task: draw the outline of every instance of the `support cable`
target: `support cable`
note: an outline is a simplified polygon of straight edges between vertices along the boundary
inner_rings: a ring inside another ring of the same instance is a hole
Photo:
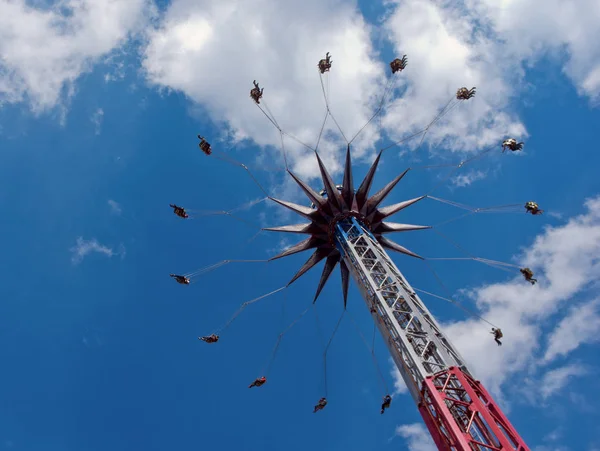
[[[341,128],[339,124],[333,115],[331,111],[332,110],[328,110],[330,116],[334,122],[343,138],[346,142],[348,145],[349,143],[349,142]]]
[[[449,106],[455,98],[454,96],[442,109],[434,118],[429,124],[420,130],[402,139],[393,143],[386,147],[381,149],[382,152],[391,148],[392,147],[399,145],[410,139],[411,139],[419,135],[423,134],[422,140],[417,148],[418,149],[421,145],[424,139],[425,135],[431,126],[432,126],[450,111],[448,108]]]
[[[393,147],[401,144],[425,132],[425,128],[420,130],[400,140],[395,142],[388,146],[381,149],[381,153]]]
[[[274,115],[270,109],[265,99],[263,99],[263,101],[264,109],[268,112],[269,116],[273,119],[273,121],[278,129],[281,130],[281,128],[279,125],[277,120],[276,120]]]
[[[351,144],[350,143],[343,132],[339,124],[333,115],[330,108],[329,100],[323,81],[323,75],[319,74],[321,86],[323,94],[327,112],[334,122],[343,138],[346,142],[347,144]]]
[[[255,298],[248,301],[244,302],[226,323],[217,331],[220,333],[228,328],[231,324],[247,306],[255,303],[265,298],[275,294],[285,289],[287,287],[285,286],[282,287],[268,293]]]
[[[263,104],[265,108],[263,109],[259,104],[255,102],[256,105],[276,128],[279,131],[281,140],[281,150],[283,155],[285,167],[286,171],[288,168],[287,156],[283,140],[283,135],[286,134],[279,125],[265,100],[263,98]]]
[[[488,265],[497,269],[500,269],[509,272],[513,272],[506,269],[509,267],[521,268],[517,265],[486,259],[480,258],[473,255],[453,240],[448,237],[435,229],[432,231],[447,241],[460,251],[469,256],[466,258],[439,258],[427,259],[430,260],[471,260],[480,262]]]
[[[452,170],[448,174],[445,178],[441,180],[438,184],[433,187],[427,195],[428,196],[439,187],[448,180],[461,168],[465,165],[481,157],[489,152],[495,148],[495,145],[494,145],[474,156],[468,159],[461,162]]]
[[[281,147],[284,158],[285,170],[288,170],[288,166],[287,155],[286,153],[283,135],[283,132],[280,131],[280,135]]]
[[[445,168],[454,167],[457,165],[453,163],[449,163],[451,164],[446,164],[432,165],[418,166],[412,167],[409,169],[414,170],[428,169],[441,168]]]
[[[277,123],[274,118],[271,117],[258,103],[254,102],[256,105],[272,124],[281,132],[282,130]],[[264,99],[263,102],[264,104]]]
[[[319,134],[315,148],[315,151],[317,151],[324,129],[329,113],[327,110],[319,133]]]
[[[473,212],[467,212],[467,213],[460,215],[450,219],[444,221],[433,226],[431,227],[434,228],[434,229],[446,224],[447,224],[471,215],[475,213]]]
[[[230,210],[211,211],[207,210],[192,210],[194,209],[187,210],[189,213],[189,219],[197,219],[202,217],[213,216],[229,216],[238,221],[246,223],[254,227],[263,228],[260,224],[254,222],[238,216],[232,213],[242,210],[248,209],[256,205],[269,199],[267,196],[263,198],[253,200],[234,208]]]
[[[374,118],[378,116],[383,109],[384,103],[388,95],[393,89],[391,90],[392,85],[396,78],[392,75],[389,79],[378,107],[370,118],[359,130],[349,142],[350,145],[371,122]]]
[[[517,265],[510,264],[502,262],[475,257],[444,257],[440,258],[428,258],[424,260],[431,261],[474,261],[479,262],[498,269],[511,273],[514,272],[507,269],[509,267],[516,268],[520,269],[521,267]]]
[[[251,178],[258,187],[265,195],[265,196],[269,196],[269,194],[258,181],[246,165],[235,160],[219,152],[220,153],[213,152],[213,156],[216,158],[242,168],[246,171]]]
[[[310,150],[314,151],[315,149],[309,145],[305,143],[295,136],[287,132],[283,131],[281,131],[282,134],[287,136],[303,146],[309,150]]]
[[[280,333],[278,337],[275,345],[271,353],[271,356],[266,366],[263,370],[262,374],[263,374],[268,378],[272,365],[273,361],[274,361],[282,339],[285,334],[308,312],[311,307],[308,307],[286,328]]]
[[[389,389],[375,355],[374,349],[374,345],[370,348],[368,343],[366,339],[355,320],[352,315],[348,313],[349,317],[355,328],[358,334],[368,350],[370,350],[371,357],[376,370],[380,379],[380,382],[386,394],[389,393]],[[374,342],[374,335],[373,340]]]
[[[517,207],[522,208],[522,204],[508,204],[496,206],[488,207],[471,207],[467,205],[456,202],[450,200],[438,198],[430,195],[427,195],[426,197],[433,200],[475,213],[484,212],[492,212],[509,211]]]
[[[222,266],[224,266],[230,263],[248,263],[261,262],[266,263],[270,261],[267,259],[258,260],[244,259],[227,259],[216,263],[182,275],[188,278],[196,278],[199,276],[207,273]]]
[[[427,261],[424,261],[442,288],[448,297],[449,298],[444,298],[425,291],[424,290],[420,290],[414,287],[412,288],[423,293],[434,296],[452,303],[470,315],[479,319],[485,322],[495,328],[499,328],[492,323],[478,314],[467,308],[460,303],[456,301],[451,299],[451,295],[448,289],[436,272],[432,268]]]
[[[315,320],[315,321],[317,328],[317,333],[318,333],[322,348],[325,349],[325,342],[319,318],[316,305],[314,302],[313,305],[312,303]]]
[[[317,310],[317,306],[314,302],[312,306],[313,308],[314,316],[318,335],[321,348],[324,352],[325,351],[326,344],[325,346],[325,340],[323,332],[318,314]],[[327,388],[326,385],[326,378],[323,382],[323,389],[326,393]]]
[[[328,396],[327,370],[327,356],[328,350],[343,318],[347,311],[348,310],[344,309],[338,321],[328,342],[325,348],[323,356],[324,366],[324,376],[325,394],[326,399]]]
[[[322,91],[324,98],[325,103],[327,111],[328,113],[329,111],[329,102],[325,87],[323,82],[323,78],[322,74],[319,74]]]
[[[470,315],[475,317],[485,322],[495,328],[499,328],[494,324],[465,307],[463,305],[452,299],[443,297],[417,288],[413,287],[414,290],[428,295],[449,302],[454,305],[460,308],[464,311]]]

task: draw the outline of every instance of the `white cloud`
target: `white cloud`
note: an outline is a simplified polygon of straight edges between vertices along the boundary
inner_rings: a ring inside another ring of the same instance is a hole
[[[111,199],[109,199],[108,202],[109,208],[110,206],[111,212],[112,214],[119,215],[122,213],[122,209],[120,204],[115,201]]]
[[[501,386],[518,371],[527,370],[535,371],[536,364],[541,363],[537,356],[545,354],[539,349],[542,345],[542,330],[563,305],[574,302],[576,296],[588,288],[600,275],[600,196],[585,202],[586,213],[569,219],[566,224],[558,227],[547,227],[524,252],[518,259],[521,265],[532,268],[540,282],[532,287],[519,275],[508,281],[480,287],[471,291],[471,295],[483,317],[500,326],[504,332],[503,347],[497,347],[487,329],[477,320],[468,320],[446,325],[446,332],[468,362],[476,377],[484,382],[489,390],[496,395],[501,395]],[[585,328],[574,338],[559,326],[556,333],[568,340],[568,346],[559,346],[552,338],[546,355],[550,361],[551,357],[567,353],[580,343],[589,340],[589,333]],[[579,315],[573,312],[566,320],[567,326],[576,325]]]
[[[205,106],[215,121],[226,123],[228,136],[237,141],[248,138],[261,146],[280,146],[279,133],[254,107],[248,96],[251,80],[257,79],[265,89],[265,99],[281,127],[314,146],[322,118],[321,88],[314,66],[327,50],[333,54],[333,67],[330,75],[333,112],[348,138],[361,127],[376,103],[375,97],[382,93],[388,61],[380,61],[371,41],[371,30],[352,2],[307,0],[300,9],[290,0],[278,2],[275,9],[269,0],[236,1],[232,0],[173,0],[159,28],[150,32],[143,62],[149,81],[161,87],[178,90]],[[461,86],[479,86],[476,97],[461,105],[428,131],[425,145],[441,145],[456,152],[470,152],[483,146],[497,145],[503,137],[527,138],[527,131],[510,104],[521,95],[525,84],[523,67],[535,61],[549,49],[566,45],[571,59],[565,69],[583,94],[593,97],[600,88],[600,52],[585,33],[598,34],[597,21],[589,18],[575,26],[576,9],[554,0],[550,4],[555,12],[564,9],[567,16],[546,14],[538,21],[538,12],[547,5],[539,0],[514,0],[503,2],[501,7],[491,0],[471,0],[459,3],[412,0],[382,2],[388,10],[381,23],[398,56],[407,53],[410,63],[403,73],[396,75],[396,94],[404,90],[403,97],[392,102],[382,120],[383,129],[391,138],[398,139],[426,125]],[[316,176],[316,166],[310,152],[288,138],[286,144],[293,170],[307,178]],[[342,154],[336,126],[329,120],[321,153],[333,172],[340,172]],[[373,123],[359,141],[356,156],[374,150],[373,143],[381,134]],[[598,8],[590,5],[597,0],[586,0],[593,18]],[[459,186],[470,181],[464,176],[455,180]],[[327,27],[321,26],[323,16],[328,18]],[[414,148],[420,140],[416,139],[409,144]],[[518,17],[516,32],[512,17]]]
[[[104,112],[102,108],[98,108],[94,113],[91,118],[91,122],[94,124],[95,128],[95,134],[98,135],[100,134],[102,122],[103,120]]]
[[[394,390],[392,394],[394,396],[400,394],[408,393],[408,389],[395,363],[392,358],[389,358],[389,362],[391,365],[391,373],[394,383]]]
[[[457,187],[465,187],[469,186],[476,181],[481,180],[485,178],[487,174],[482,171],[477,170],[473,170],[463,174],[461,174],[452,178],[452,184]]]
[[[48,7],[34,7],[26,0],[0,0],[0,91],[0,104],[27,100],[35,112],[51,109],[62,101],[61,96],[73,94],[73,83],[103,57],[109,55],[112,50],[126,43],[130,34],[140,31],[154,10],[149,0],[116,1],[112,0],[61,0]]]
[[[109,62],[114,70],[105,74],[106,81],[124,78],[124,62],[113,57],[122,55],[130,37],[147,30],[147,45],[143,49],[143,68],[150,82],[162,87],[179,90],[207,109],[215,121],[225,123],[235,141],[250,138],[260,145],[279,146],[279,136],[248,98],[251,80],[256,79],[265,87],[265,100],[283,128],[314,146],[324,113],[320,85],[315,65],[327,50],[333,54],[331,81],[332,110],[348,138],[364,124],[382,91],[388,61],[381,61],[372,43],[373,32],[351,0],[306,0],[300,9],[293,0],[274,2],[270,0],[173,0],[166,9],[158,28],[146,30],[157,10],[151,0],[60,0],[49,7],[23,0],[0,0],[0,103],[28,100],[37,112],[53,107],[74,92],[74,82],[99,61]],[[381,2],[387,9],[381,28],[398,55],[408,54],[410,66],[396,77],[398,92],[405,91],[403,99],[393,102],[382,121],[385,130],[395,138],[426,124],[460,86],[478,86],[477,96],[456,109],[428,133],[428,144],[438,143],[459,152],[494,143],[506,135],[525,138],[528,133],[510,105],[522,93],[525,68],[550,53],[582,94],[598,101],[600,93],[600,48],[594,43],[600,40],[600,6],[597,0],[581,0],[576,6],[560,0],[469,0],[461,2],[410,0]],[[323,155],[334,172],[340,170],[340,143],[336,126],[329,120],[323,144]],[[286,137],[293,168],[304,176],[314,176],[315,164],[308,150]],[[373,123],[357,142],[356,155],[371,150],[380,132]]]
[[[427,429],[420,423],[415,423],[413,424],[401,425],[396,427],[396,434],[404,439],[406,443],[408,451],[438,451]]]
[[[518,62],[525,59],[532,63],[547,53],[555,55],[557,60],[566,53],[567,58],[562,69],[574,83],[580,94],[588,96],[593,100],[597,100],[600,93],[600,48],[594,44],[600,40],[600,3],[596,0],[580,0],[574,3],[557,0],[511,0],[500,2],[493,0],[472,0],[468,2],[474,11],[478,13],[501,40],[504,52]]]
[[[410,64],[402,75],[407,81],[407,89],[403,97],[394,101],[382,122],[395,140],[420,129],[434,117],[442,106],[452,99],[459,87],[479,87],[475,97],[458,106],[429,131],[426,143],[441,143],[447,148],[457,151],[468,151],[495,144],[505,136],[526,137],[526,129],[509,107],[510,97],[515,94],[512,74],[505,57],[499,54],[492,38],[485,36],[477,25],[478,17],[468,10],[462,9],[449,2],[430,2],[418,0],[388,1],[389,15],[384,25],[397,54],[407,54]],[[419,141],[415,140],[411,145],[416,146]]]
[[[266,253],[271,256],[274,256],[284,251],[293,245],[294,243],[291,242],[289,238],[280,238],[277,244],[274,246],[266,250]]]
[[[72,256],[72,262],[76,264],[80,263],[85,257],[91,253],[98,253],[110,257],[117,255],[119,255],[124,259],[125,253],[125,249],[123,245],[119,245],[119,250],[115,251],[111,248],[101,244],[96,239],[86,240],[79,236],[76,241],[76,245],[70,249]]]
[[[280,146],[280,134],[255,106],[248,95],[255,78],[264,89],[264,101],[282,128],[313,147],[316,143],[325,112],[321,85],[316,64],[328,51],[332,53],[333,71],[324,76],[324,81],[330,80],[331,107],[335,117],[349,139],[367,122],[377,94],[381,94],[384,69],[371,45],[370,29],[352,3],[335,0],[306,0],[300,8],[294,0],[283,0],[275,3],[264,0],[248,0],[243,2],[228,0],[174,0],[169,7],[160,27],[149,34],[149,44],[145,50],[143,64],[149,80],[156,85],[183,91],[193,100],[203,104],[217,121],[226,121],[234,140],[252,139],[261,146]],[[340,135],[333,121],[329,120],[320,145],[321,155],[332,171],[340,171],[341,144]],[[286,137],[285,143],[292,168],[304,178],[316,175],[316,161],[306,148]],[[356,156],[367,147],[371,147],[378,134],[375,125],[367,128],[357,141]]]
[[[587,370],[582,366],[578,364],[573,364],[554,369],[547,372],[542,379],[540,390],[542,397],[545,399],[559,391],[567,384],[569,378],[575,376],[580,376],[586,374]]]
[[[568,315],[563,319],[554,330],[548,341],[549,341],[544,358],[545,361],[550,361],[559,356],[565,355],[579,347],[582,344],[600,341],[598,333],[600,329],[600,301],[598,299],[588,303],[571,308]]]

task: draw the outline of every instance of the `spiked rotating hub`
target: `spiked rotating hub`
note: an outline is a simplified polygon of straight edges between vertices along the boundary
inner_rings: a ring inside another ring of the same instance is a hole
[[[270,198],[275,202],[297,213],[311,222],[306,223],[267,228],[262,230],[292,233],[307,234],[309,237],[284,251],[270,260],[274,260],[310,249],[316,249],[311,256],[290,281],[288,286],[326,257],[326,261],[314,300],[316,300],[336,265],[340,263],[344,300],[346,306],[349,277],[349,271],[336,245],[335,229],[338,223],[350,217],[354,217],[366,227],[383,247],[417,258],[423,258],[383,236],[387,233],[426,229],[431,226],[425,226],[385,222],[384,219],[421,200],[424,196],[404,201],[387,207],[377,208],[409,170],[404,171],[374,195],[368,196],[381,155],[378,155],[358,189],[354,190],[350,151],[348,145],[346,156],[345,167],[341,192],[337,188],[318,154],[316,154],[326,196],[322,196],[288,170],[289,174],[298,184],[313,204],[314,208],[307,207],[286,201]]]

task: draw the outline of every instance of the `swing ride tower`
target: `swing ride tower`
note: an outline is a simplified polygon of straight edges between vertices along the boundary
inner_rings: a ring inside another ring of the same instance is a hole
[[[463,359],[445,335],[435,319],[388,255],[385,248],[420,259],[418,255],[385,237],[388,233],[425,229],[431,227],[388,222],[384,219],[425,198],[424,196],[379,209],[381,203],[409,170],[405,171],[371,197],[369,193],[381,154],[377,157],[359,188],[354,190],[349,144],[342,185],[335,185],[317,152],[315,152],[325,189],[319,194],[288,170],[288,172],[312,202],[312,206],[308,207],[272,198],[275,202],[309,219],[309,223],[266,228],[271,231],[305,234],[309,237],[272,258],[276,259],[310,249],[315,251],[289,283],[293,282],[322,260],[326,259],[315,298],[316,300],[336,265],[340,264],[344,302],[346,305],[350,273],[355,281],[382,335],[391,355],[439,450],[444,451],[528,451],[529,449],[488,392],[471,374]]]
[[[390,258],[365,225],[355,218],[336,224],[336,243],[371,312],[391,355],[439,450],[524,450],[528,449],[487,391],[469,372],[461,356],[446,337],[435,319]]]
[[[403,379],[439,451],[530,451],[527,446],[489,393],[467,368],[464,360],[445,335],[440,326],[389,256],[387,249],[418,259],[423,258],[386,237],[389,233],[413,231],[432,227],[391,222],[386,219],[415,203],[429,196],[423,196],[385,207],[379,206],[410,169],[405,170],[371,197],[369,193],[383,151],[398,143],[381,150],[358,189],[354,188],[350,150],[351,143],[382,110],[388,92],[392,92],[390,80],[378,108],[369,120],[348,143],[342,185],[335,185],[317,151],[324,127],[324,122],[315,148],[308,146],[282,130],[262,99],[263,93],[256,81],[249,95],[257,106],[281,134],[282,151],[287,172],[311,201],[310,207],[271,197],[246,166],[218,152],[215,156],[244,169],[268,199],[302,216],[308,222],[262,229],[270,231],[309,235],[306,239],[289,247],[270,261],[308,250],[314,251],[286,286],[244,304],[228,322],[226,328],[245,306],[284,289],[325,259],[325,262],[314,298],[315,302],[335,267],[340,264],[343,300],[346,308],[350,274],[355,281]],[[318,193],[289,170],[283,140],[285,134],[314,151],[324,188]],[[405,139],[421,135],[421,143],[430,127],[460,102],[472,98],[476,90],[463,87],[458,90],[456,95],[424,129]],[[327,109],[325,120],[332,115],[323,76],[332,66],[328,55],[320,61],[321,85]],[[406,56],[391,63],[392,75],[406,68]],[[457,165],[455,169],[493,149],[493,147]],[[280,334],[274,352],[277,348],[285,330]],[[346,138],[335,119],[342,138]]]

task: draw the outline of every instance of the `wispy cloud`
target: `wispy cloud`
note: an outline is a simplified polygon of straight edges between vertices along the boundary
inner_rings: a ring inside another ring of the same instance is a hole
[[[266,250],[267,254],[270,255],[275,255],[280,253],[284,251],[288,248],[292,246],[292,244],[289,239],[285,238],[281,238],[277,244],[277,245],[273,247]]]
[[[561,320],[561,321],[552,333],[549,339],[544,361],[549,362],[559,356],[565,355],[582,345],[588,343],[592,343],[600,341],[600,336],[597,334],[600,329],[600,298],[585,304],[571,308],[567,316]]]
[[[90,120],[94,124],[95,128],[95,134],[98,135],[100,134],[103,120],[104,112],[102,108],[98,108],[93,114]]]
[[[428,431],[422,423],[415,423],[413,424],[408,424],[397,426],[395,431],[396,435],[401,437],[405,440],[408,451],[438,451]]]
[[[391,373],[394,383],[394,390],[392,396],[400,394],[408,393],[408,389],[393,359],[389,357],[389,362],[391,365]]]
[[[145,0],[129,0],[121,3],[108,0],[85,0],[64,2],[48,5],[44,2],[30,2],[23,0],[0,1],[0,29],[2,33],[0,40],[0,102],[28,102],[36,113],[51,109],[75,94],[74,83],[81,74],[91,70],[95,64],[125,44],[145,28],[156,9],[152,2]]]
[[[456,176],[451,179],[452,184],[457,187],[465,187],[469,186],[476,181],[481,180],[485,178],[487,174],[485,172],[477,170],[472,170],[466,173]]]
[[[76,245],[70,249],[72,256],[71,260],[73,264],[79,264],[87,256],[92,253],[99,253],[108,257],[119,256],[124,259],[125,253],[125,249],[122,243],[116,251],[109,247],[101,244],[94,238],[90,240],[86,240],[79,236],[76,241]]]
[[[125,75],[125,65],[123,61],[119,61],[113,62],[112,58],[108,57],[106,63],[110,65],[111,71],[104,74],[104,81],[107,83],[111,82],[120,81],[124,79]]]
[[[586,368],[578,364],[569,365],[554,369],[547,372],[542,379],[540,391],[541,395],[545,399],[559,391],[567,384],[569,378],[576,376],[586,375],[587,371]]]
[[[576,296],[595,287],[592,283],[600,278],[600,196],[585,201],[585,213],[569,219],[566,224],[556,227],[547,227],[517,259],[521,266],[527,266],[533,269],[539,281],[535,286],[528,285],[519,274],[504,282],[481,286],[469,291],[471,297],[475,302],[481,316],[502,327],[504,333],[503,346],[497,349],[487,329],[477,320],[468,320],[446,324],[446,332],[465,358],[477,378],[483,381],[492,393],[502,398],[502,385],[516,373],[526,371],[538,378],[544,376],[545,366],[559,356],[566,355],[582,344],[593,340],[591,328],[582,324],[584,315],[588,316],[594,325],[597,320],[597,305],[593,303],[580,305],[573,308],[551,335],[544,350],[543,332],[556,321],[555,316],[565,304],[576,302]],[[557,381],[561,373],[553,373],[551,369],[548,373]],[[580,371],[570,369],[569,376],[581,375]],[[555,381],[556,390],[561,388]]]
[[[110,206],[111,212],[112,214],[119,215],[122,213],[122,209],[120,204],[115,201],[111,199],[109,199],[108,202],[109,208]]]

